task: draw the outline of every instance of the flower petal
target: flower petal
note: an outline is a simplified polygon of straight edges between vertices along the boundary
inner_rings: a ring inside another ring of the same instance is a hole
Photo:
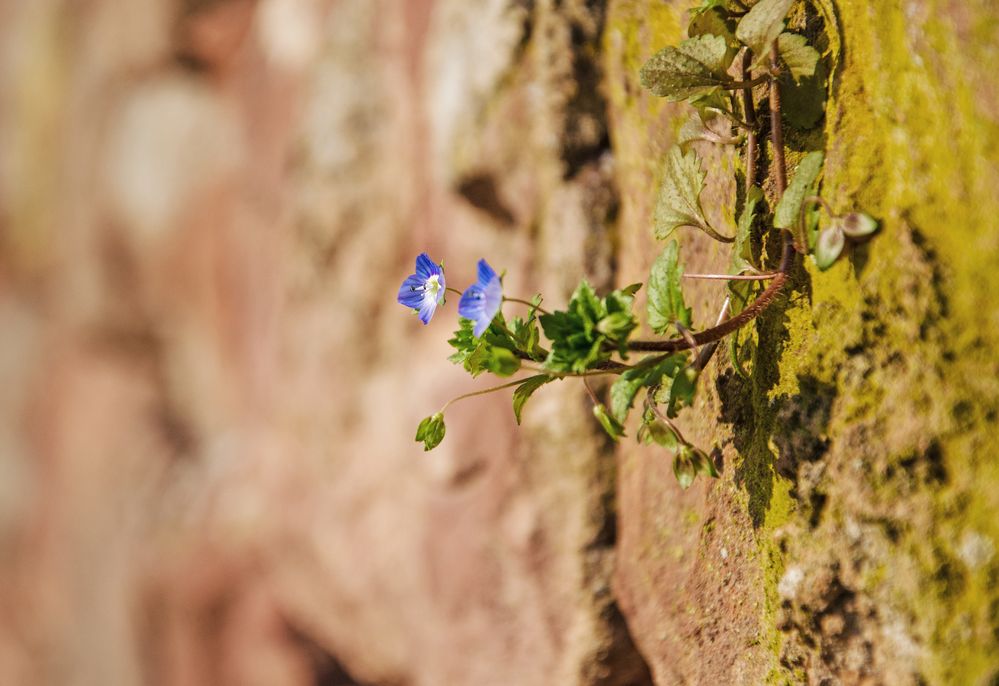
[[[400,287],[397,298],[398,302],[409,308],[418,308],[424,299],[424,280],[414,274],[408,277]]]
[[[417,256],[416,261],[416,275],[422,278],[424,281],[434,274],[439,274],[440,270],[438,266],[433,263],[428,254],[424,252]]]
[[[434,300],[430,299],[422,303],[419,309],[419,318],[423,323],[424,325],[428,325],[437,307],[437,303]]]
[[[478,285],[484,287],[491,281],[498,278],[496,273],[484,259],[480,259],[478,263]]]
[[[458,312],[459,316],[469,319],[476,320],[481,316],[483,311],[485,300],[482,290],[478,285],[472,285],[462,295],[458,307]]]

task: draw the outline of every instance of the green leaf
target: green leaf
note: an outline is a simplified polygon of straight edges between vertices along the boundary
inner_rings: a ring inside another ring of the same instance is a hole
[[[546,367],[555,371],[580,373],[611,357],[611,346],[617,347],[623,356],[627,351],[626,340],[639,323],[632,312],[634,297],[620,290],[613,291],[604,299],[599,299],[587,282],[583,281],[574,293],[566,311],[557,311],[541,316],[539,320],[546,336],[551,340],[552,346],[545,363]]]
[[[423,442],[425,451],[431,450],[439,445],[444,437],[446,429],[443,414],[439,412],[422,420],[418,427],[415,439],[418,442]]]
[[[691,461],[694,465],[696,473],[702,475],[714,478],[718,478],[719,474],[712,459],[704,451],[692,446],[688,446],[691,453]]]
[[[682,267],[679,263],[679,244],[674,240],[669,243],[653,265],[650,274],[648,286],[648,320],[651,328],[660,335],[678,322],[687,327],[691,326],[691,309],[685,305],[682,290]]]
[[[679,101],[708,92],[731,80],[725,73],[731,58],[727,58],[728,48],[725,39],[719,36],[705,35],[686,40],[676,47],[667,47],[652,56],[640,70],[640,83],[655,95],[673,101]]]
[[[814,252],[815,263],[821,271],[828,270],[841,254],[845,244],[845,239],[843,231],[839,225],[833,224],[819,233]]]
[[[540,345],[540,333],[533,310],[526,321],[516,316],[511,323],[512,336],[517,349],[530,356],[532,360],[542,361],[547,354]]]
[[[693,483],[697,473],[696,467],[690,457],[689,452],[684,450],[686,446],[682,446],[680,450],[675,454],[673,465],[674,474],[681,488],[685,490]]]
[[[678,226],[691,226],[700,227],[707,224],[699,200],[699,196],[704,186],[706,175],[695,152],[683,153],[679,147],[674,147],[667,156],[663,178],[659,191],[655,215],[655,234],[658,239],[665,241]]]
[[[524,380],[524,382],[517,386],[513,394],[513,409],[518,426],[521,422],[521,414],[523,407],[527,401],[536,390],[542,386],[554,380],[556,377],[543,374],[530,377]]]
[[[738,40],[753,50],[755,56],[754,63],[758,64],[769,55],[771,46],[781,33],[784,27],[784,20],[794,0],[760,0],[740,21],[736,30],[736,36]]]
[[[796,82],[800,82],[802,78],[813,76],[820,56],[816,49],[807,44],[807,39],[803,36],[785,32],[778,37],[778,48],[781,59],[787,67]]]
[[[637,435],[637,439],[644,444],[648,444],[654,442],[670,450],[675,450],[679,447],[679,442],[674,432],[662,421],[655,419],[653,414],[653,419],[648,419],[641,426]]]
[[[804,77],[797,82],[791,74],[786,71],[781,74],[778,80],[781,89],[783,118],[793,126],[802,129],[811,129],[824,117],[827,94],[826,87],[828,71],[824,61],[819,61],[813,75]]]
[[[693,404],[699,372],[691,366],[687,366],[677,373],[669,387],[663,386],[657,394],[655,399],[657,403],[667,405],[667,417],[675,418],[680,410]]]
[[[623,373],[611,387],[610,392],[610,408],[612,416],[620,422],[624,423],[638,393],[642,387],[651,387],[659,384],[663,376],[673,376],[679,368],[686,363],[686,354],[678,354],[670,356],[651,366],[636,366]]]
[[[752,228],[756,218],[756,207],[764,198],[762,190],[756,186],[752,186],[747,194],[744,206],[739,218],[732,253],[732,259],[729,273],[738,274],[753,268],[753,262],[751,238]]]
[[[717,2],[711,7],[703,7],[691,12],[691,20],[688,26],[688,36],[693,37],[705,35],[715,35],[723,38],[730,51],[739,46],[734,32],[736,24],[724,6],[723,2]]]
[[[801,206],[806,196],[810,194],[812,187],[822,168],[823,158],[823,152],[816,151],[807,154],[800,162],[791,181],[780,200],[775,211],[774,226],[783,229],[791,229],[797,226]]]
[[[627,296],[634,296],[642,287],[643,283],[637,282],[620,289],[620,293]]]
[[[842,217],[839,224],[843,232],[847,237],[854,238],[860,238],[865,237],[875,232],[878,227],[878,222],[871,216],[861,212],[851,212]]]
[[[602,404],[598,404],[593,406],[593,414],[610,437],[616,441],[625,436],[624,428],[620,422],[610,415]]]
[[[728,0],[703,0],[699,7],[691,9],[691,14],[695,16],[705,12],[714,8],[725,8]]]
[[[451,362],[462,365],[474,378],[486,370],[500,376],[509,376],[519,370],[521,361],[515,352],[517,346],[507,331],[500,314],[481,337],[477,339],[473,333],[474,321],[460,317],[458,330],[448,342],[457,351],[448,358]]]

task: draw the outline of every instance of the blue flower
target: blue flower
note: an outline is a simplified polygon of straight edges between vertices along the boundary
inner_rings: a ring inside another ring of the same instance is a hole
[[[478,263],[478,281],[463,292],[458,308],[458,314],[475,322],[473,332],[474,336],[479,337],[483,334],[499,310],[502,303],[502,286],[498,276],[485,260],[481,259]]]
[[[421,253],[416,259],[415,273],[406,278],[399,290],[397,302],[416,311],[424,325],[428,324],[435,312],[437,306],[444,302],[446,284],[442,266],[434,263],[426,253]]]

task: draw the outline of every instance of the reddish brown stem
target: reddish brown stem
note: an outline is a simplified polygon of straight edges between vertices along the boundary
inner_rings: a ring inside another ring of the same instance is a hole
[[[683,337],[662,341],[631,341],[628,346],[629,350],[645,352],[677,352],[717,341],[751,321],[769,306],[781,292],[789,277],[789,273],[793,264],[794,250],[790,234],[785,232],[783,241],[781,262],[778,272],[768,286],[757,298],[754,302],[737,315],[712,328],[693,334],[693,342]],[[770,78],[769,99],[775,187],[778,197],[782,196],[786,188],[786,167],[784,155],[780,89],[776,78]],[[771,63],[775,72],[777,65],[777,49],[775,43],[771,51]]]

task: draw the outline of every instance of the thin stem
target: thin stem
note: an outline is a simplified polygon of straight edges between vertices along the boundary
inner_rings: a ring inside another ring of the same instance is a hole
[[[710,226],[707,222],[699,221],[695,226],[716,240],[726,243],[732,243],[736,240],[734,236],[728,236],[720,233]]]
[[[616,368],[611,368],[600,370],[593,370],[580,373],[576,372],[559,372],[524,364],[521,368],[535,373],[548,375],[559,379],[570,378],[578,378],[611,375],[619,375],[622,369]]]
[[[765,82],[770,78],[770,74],[764,74],[747,81],[732,81],[721,84],[721,88],[728,90],[750,90],[756,86]]]
[[[503,302],[513,302],[529,306],[544,314],[550,314],[550,312],[543,308],[538,305],[537,306],[532,302],[517,298],[503,296]]]
[[[780,272],[767,272],[769,273],[731,275],[733,274],[683,274],[683,278],[694,279],[733,281],[748,281],[769,280],[777,277]]]
[[[660,411],[657,404],[654,401],[647,404],[653,412],[659,419],[665,423],[674,434],[679,442],[685,445],[690,445],[674,422],[667,416]]]
[[[740,93],[744,119],[750,126],[747,134],[745,166],[746,170],[746,192],[747,198],[750,189],[756,184],[756,175],[758,163],[758,156],[759,148],[758,143],[757,120],[752,91],[744,88]],[[741,72],[743,80],[749,79],[752,51],[747,47],[742,55]]]
[[[586,378],[583,378],[583,384],[591,400],[596,407],[601,404],[599,400],[590,386]]]
[[[787,186],[782,123],[782,116],[781,93],[777,79],[772,79],[769,91],[769,100],[771,124],[771,135],[773,146],[773,160],[775,167],[775,179],[778,195],[782,196]],[[777,70],[779,58],[776,41],[771,47],[770,60],[772,69]]]
[[[699,371],[704,369],[710,361],[719,345],[719,341],[714,341],[702,347],[694,363],[697,370]],[[715,326],[719,325],[725,321],[731,306],[731,297],[729,294],[726,298],[716,320]]]
[[[724,117],[740,129],[747,131],[751,130],[751,125],[737,117],[734,113],[722,108],[716,107],[706,107],[705,110],[718,114]]]
[[[756,317],[770,305],[780,294],[788,279],[794,256],[794,248],[790,232],[785,232],[779,270],[767,288],[758,296],[756,300],[737,315],[728,319],[716,326],[692,335],[694,343],[699,346],[716,341],[737,330]],[[783,146],[783,135],[781,117],[781,100],[778,82],[774,78],[770,83],[769,103],[771,111],[771,138],[774,150],[773,156],[776,192],[778,196],[782,196],[786,189],[786,169]],[[674,352],[691,349],[690,341],[682,337],[663,341],[633,341],[628,344],[628,350],[654,352]],[[776,43],[771,52],[771,63],[776,64]]]
[[[463,294],[460,290],[450,287],[446,287],[446,292],[450,292],[459,295],[459,296]]]
[[[453,404],[461,400],[473,397],[484,395],[501,390],[519,385],[526,380],[522,378],[504,384],[464,394],[451,399],[441,408],[440,412],[443,413]]]

